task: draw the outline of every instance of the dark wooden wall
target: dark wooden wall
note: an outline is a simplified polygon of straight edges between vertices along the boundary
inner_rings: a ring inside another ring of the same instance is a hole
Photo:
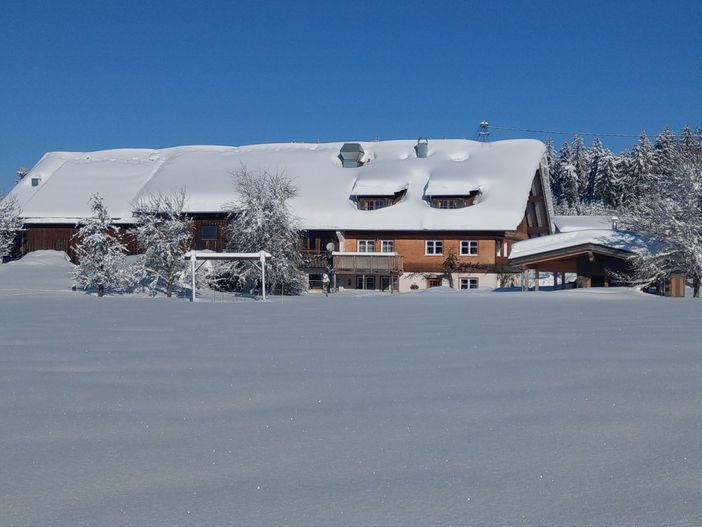
[[[77,262],[75,249],[78,239],[74,237],[79,227],[62,224],[38,224],[36,225],[26,225],[21,237],[21,251],[23,255],[30,251],[45,250],[54,250],[66,252],[73,262]],[[223,251],[227,245],[228,237],[227,228],[230,221],[220,215],[202,215],[194,218],[191,247],[198,250],[204,250]],[[128,254],[137,254],[141,252],[133,235],[129,232],[133,225],[120,226],[119,235],[123,243],[127,246]],[[208,225],[213,225],[217,227],[217,240],[202,240],[202,228]]]

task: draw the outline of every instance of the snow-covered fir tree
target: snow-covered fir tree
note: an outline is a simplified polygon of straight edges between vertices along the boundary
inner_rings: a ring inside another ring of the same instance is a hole
[[[605,154],[605,150],[599,138],[595,138],[591,147],[588,155],[590,163],[589,168],[589,172],[587,180],[587,187],[585,195],[581,196],[581,200],[588,203],[593,201],[596,191],[597,176],[600,164]]]
[[[655,174],[655,178],[666,177],[671,177],[678,162],[678,157],[679,153],[675,135],[666,127],[658,136],[654,145],[654,152]]]
[[[655,160],[653,147],[651,144],[645,131],[640,134],[638,143],[633,148],[629,157],[629,169],[624,178],[624,200],[627,202],[632,202],[651,188],[655,178]]]
[[[13,243],[18,233],[22,227],[22,221],[20,217],[20,209],[16,201],[13,197],[6,197],[3,199],[0,198],[0,263],[2,263],[5,257],[9,256],[12,249]]]
[[[297,191],[291,180],[282,172],[253,172],[242,166],[235,174],[236,185],[239,196],[231,211],[232,219],[229,230],[230,240],[227,250],[234,252],[257,252],[263,250],[268,252],[273,256],[266,264],[266,288],[272,292],[293,295],[302,294],[306,289],[307,282],[301,270],[302,257],[299,251],[299,226],[289,207],[289,201],[296,196]],[[232,274],[238,276],[244,283],[246,290],[254,289],[261,274],[253,262],[238,262],[232,265]]]
[[[193,222],[184,215],[184,208],[187,201],[185,191],[181,191],[171,194],[156,194],[142,199],[134,205],[134,215],[138,220],[138,224],[132,231],[143,254],[141,262],[145,273],[148,277],[148,287],[154,295],[158,289],[164,290],[167,297],[171,297],[178,277],[185,269],[186,263],[183,259],[184,253],[189,249],[192,236]]]
[[[126,247],[120,239],[118,228],[112,225],[112,220],[104,204],[102,196],[95,194],[90,198],[90,207],[93,215],[84,221],[74,236],[77,241],[76,254],[79,262],[75,269],[74,275],[78,285],[87,290],[96,290],[99,297],[103,296],[105,292],[124,289],[129,286],[132,279],[131,270],[126,260]]]
[[[621,205],[622,190],[622,184],[617,164],[619,162],[612,152],[607,149],[603,149],[597,161],[596,171],[594,176],[593,191],[593,201],[615,209]]]
[[[572,144],[572,159],[577,182],[578,201],[587,201],[586,197],[587,195],[590,171],[590,163],[589,154],[583,139],[579,134],[575,134]]]
[[[557,204],[565,204],[572,206],[579,202],[579,183],[570,148],[567,142],[563,144],[555,165],[554,178],[555,185],[554,192]]]
[[[696,162],[702,159],[702,135],[695,135],[687,124],[682,130],[679,143],[679,149],[680,155],[684,161],[691,162]]]

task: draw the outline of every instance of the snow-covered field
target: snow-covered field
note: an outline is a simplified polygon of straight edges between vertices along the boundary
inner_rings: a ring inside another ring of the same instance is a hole
[[[604,290],[517,293],[429,291],[417,294],[313,297],[217,303],[130,297],[97,298],[70,291],[69,264],[48,253],[0,268],[0,520],[1,526],[325,526],[490,525],[569,526],[702,525],[702,301],[659,298],[628,291]]]

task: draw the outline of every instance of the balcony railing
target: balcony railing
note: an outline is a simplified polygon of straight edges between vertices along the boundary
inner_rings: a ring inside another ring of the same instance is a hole
[[[337,274],[343,273],[371,274],[376,273],[380,274],[401,273],[403,269],[402,257],[396,253],[361,253],[333,252],[333,261],[334,269]]]

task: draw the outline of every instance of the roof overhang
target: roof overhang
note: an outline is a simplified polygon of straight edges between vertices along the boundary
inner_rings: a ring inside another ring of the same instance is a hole
[[[524,265],[547,264],[551,261],[561,261],[591,254],[598,254],[618,259],[625,260],[632,256],[635,252],[627,250],[614,248],[592,243],[586,243],[575,246],[551,250],[516,258],[509,258],[510,265]]]

